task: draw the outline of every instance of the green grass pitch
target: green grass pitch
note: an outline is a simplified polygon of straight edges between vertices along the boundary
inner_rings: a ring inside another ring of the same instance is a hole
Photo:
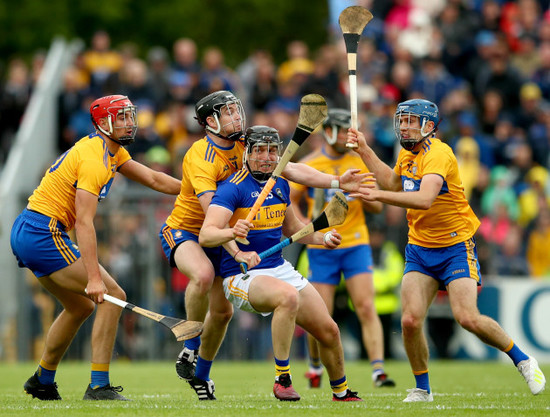
[[[509,362],[434,361],[430,365],[431,384],[434,395],[434,403],[405,404],[406,389],[414,387],[414,379],[406,361],[387,361],[386,370],[397,383],[397,388],[376,389],[372,386],[369,363],[360,361],[346,363],[346,370],[351,388],[358,391],[364,402],[346,403],[333,403],[325,374],[322,389],[310,390],[303,375],[307,365],[297,360],[292,364],[294,387],[303,396],[299,402],[287,403],[276,400],[271,393],[275,369],[271,362],[240,362],[220,361],[214,364],[211,375],[215,382],[217,401],[198,401],[190,387],[176,376],[173,362],[138,362],[116,361],[111,366],[111,383],[124,386],[123,394],[134,401],[128,402],[87,402],[81,400],[89,379],[89,364],[82,362],[63,362],[58,370],[57,380],[63,401],[43,402],[33,399],[23,392],[22,385],[35,369],[35,363],[0,364],[0,416],[20,416],[35,415],[43,417],[118,416],[202,416],[217,417],[228,416],[251,417],[272,416],[299,417],[354,416],[481,416],[550,416],[550,388],[537,396],[533,396],[515,367]],[[546,376],[550,376],[550,365],[541,366]]]

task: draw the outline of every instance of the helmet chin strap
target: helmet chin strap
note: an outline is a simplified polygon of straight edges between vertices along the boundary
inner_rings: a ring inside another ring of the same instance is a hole
[[[237,141],[242,135],[242,129],[241,131],[237,131],[225,136],[221,134],[222,127],[218,118],[218,115],[215,113],[213,113],[212,116],[216,122],[218,128],[214,129],[209,125],[205,128],[217,136],[227,140],[233,141]],[[234,124],[233,120],[230,124]]]
[[[424,121],[421,128],[419,130],[422,137],[422,138],[418,140],[414,139],[400,139],[400,143],[403,148],[409,151],[410,151],[415,148],[416,145],[421,143],[428,137],[432,134],[435,129],[430,132],[426,133],[423,132],[424,128],[426,125],[426,121]]]
[[[123,136],[117,139],[113,138],[114,129],[112,124],[111,117],[112,116],[108,116],[107,118],[109,126],[109,132],[102,128],[101,126],[97,125],[96,127],[105,135],[110,139],[115,142],[121,145],[122,146],[126,146],[134,142],[135,138],[132,136]]]
[[[246,165],[248,170],[255,180],[261,183],[263,183],[267,182],[272,175],[272,173],[266,173],[259,171],[253,171],[250,167],[250,166],[247,160]]]

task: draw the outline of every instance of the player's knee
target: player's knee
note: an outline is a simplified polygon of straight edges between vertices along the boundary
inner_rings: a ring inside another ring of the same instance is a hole
[[[110,295],[119,299],[126,302],[127,298],[125,291],[119,286],[115,287],[117,288],[111,289],[109,291],[109,295]]]
[[[219,325],[224,325],[228,324],[231,320],[233,315],[233,308],[232,304],[223,303],[223,306],[218,305],[215,309],[210,309],[209,314],[212,321]]]
[[[358,316],[361,321],[370,321],[374,319],[377,315],[376,310],[374,304],[374,300],[363,300],[356,305],[354,304],[355,309]]]
[[[90,299],[85,298],[82,302],[77,303],[79,305],[74,305],[66,306],[65,309],[66,313],[70,315],[72,319],[80,323],[84,322],[95,310],[96,304]]]
[[[477,315],[469,314],[461,314],[456,317],[456,320],[462,328],[472,333],[477,334],[478,330],[478,324]]]
[[[402,328],[403,332],[406,336],[407,333],[415,332],[422,328],[422,324],[423,324],[421,319],[413,315],[409,314],[403,314],[401,321]]]
[[[341,343],[340,340],[340,332],[338,326],[335,321],[331,319],[331,320],[326,322],[321,331],[316,337],[320,344],[326,347],[332,347],[337,345]]]
[[[279,295],[279,299],[278,306],[283,309],[289,314],[296,315],[298,311],[299,305],[299,294],[298,290],[294,287],[289,285],[283,289]]]
[[[195,287],[201,295],[206,295],[210,290],[213,284],[214,280],[214,276],[210,270],[203,270],[198,272],[189,277],[190,281],[190,285]]]
[[[81,303],[78,314],[79,314],[82,320],[83,321],[87,319],[95,310],[96,305],[95,304],[92,300],[88,300],[84,303]]]

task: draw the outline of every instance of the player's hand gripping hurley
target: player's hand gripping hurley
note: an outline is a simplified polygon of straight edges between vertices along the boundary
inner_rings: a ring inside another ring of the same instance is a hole
[[[166,316],[141,308],[112,296],[103,293],[104,300],[134,312],[158,322],[171,330],[176,337],[177,341],[182,341],[190,339],[200,335],[202,333],[203,323],[195,321],[190,321],[182,319]]]
[[[330,227],[341,225],[345,220],[348,210],[348,206],[346,198],[342,192],[337,191],[321,214],[310,223],[288,238],[259,254],[260,259],[262,259],[273,254],[283,248],[300,239],[317,231]],[[240,263],[241,272],[246,273],[248,268],[246,263]]]
[[[362,33],[366,25],[372,20],[373,16],[370,11],[360,6],[350,6],[343,10],[339,17],[339,25],[343,34],[347,54],[349,81],[350,104],[351,120],[351,127],[357,130],[358,124],[357,91],[357,80],[356,76],[358,44]],[[349,148],[356,148],[356,144],[349,143],[345,145]]]
[[[302,97],[297,125],[292,137],[281,158],[270,178],[266,183],[246,218],[250,223],[255,217],[259,209],[273,188],[277,180],[290,160],[298,149],[309,136],[327,117],[327,105],[325,100],[322,96],[315,94],[309,94]],[[235,238],[239,243],[248,244],[248,241],[244,238]]]

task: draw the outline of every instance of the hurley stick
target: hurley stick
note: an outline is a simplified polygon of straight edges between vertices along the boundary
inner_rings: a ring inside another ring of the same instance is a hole
[[[162,315],[134,305],[107,294],[103,295],[104,300],[129,310],[153,320],[169,328],[176,337],[177,341],[182,341],[193,338],[200,335],[202,332],[203,323],[195,321],[190,321],[186,320]]]
[[[360,6],[350,6],[343,10],[339,17],[339,24],[343,34],[347,54],[349,81],[350,101],[351,123],[352,128],[357,129],[358,125],[357,92],[357,82],[356,73],[358,44],[362,33],[366,25],[372,20],[373,16],[370,11]],[[350,149],[358,146],[356,144],[348,143],[346,146]]]
[[[348,206],[346,198],[342,192],[337,191],[321,214],[311,222],[290,237],[284,240],[259,254],[260,259],[267,257],[296,241],[317,231],[342,224],[345,220],[348,210]],[[247,263],[241,263],[240,268],[243,273],[247,272]]]
[[[250,223],[255,217],[259,209],[267,197],[286,166],[299,148],[309,136],[327,117],[327,105],[325,100],[322,96],[315,94],[309,94],[301,98],[300,112],[297,125],[292,137],[272,175],[266,183],[246,218]],[[236,241],[244,244],[248,244],[247,240],[243,238],[237,238]]]

